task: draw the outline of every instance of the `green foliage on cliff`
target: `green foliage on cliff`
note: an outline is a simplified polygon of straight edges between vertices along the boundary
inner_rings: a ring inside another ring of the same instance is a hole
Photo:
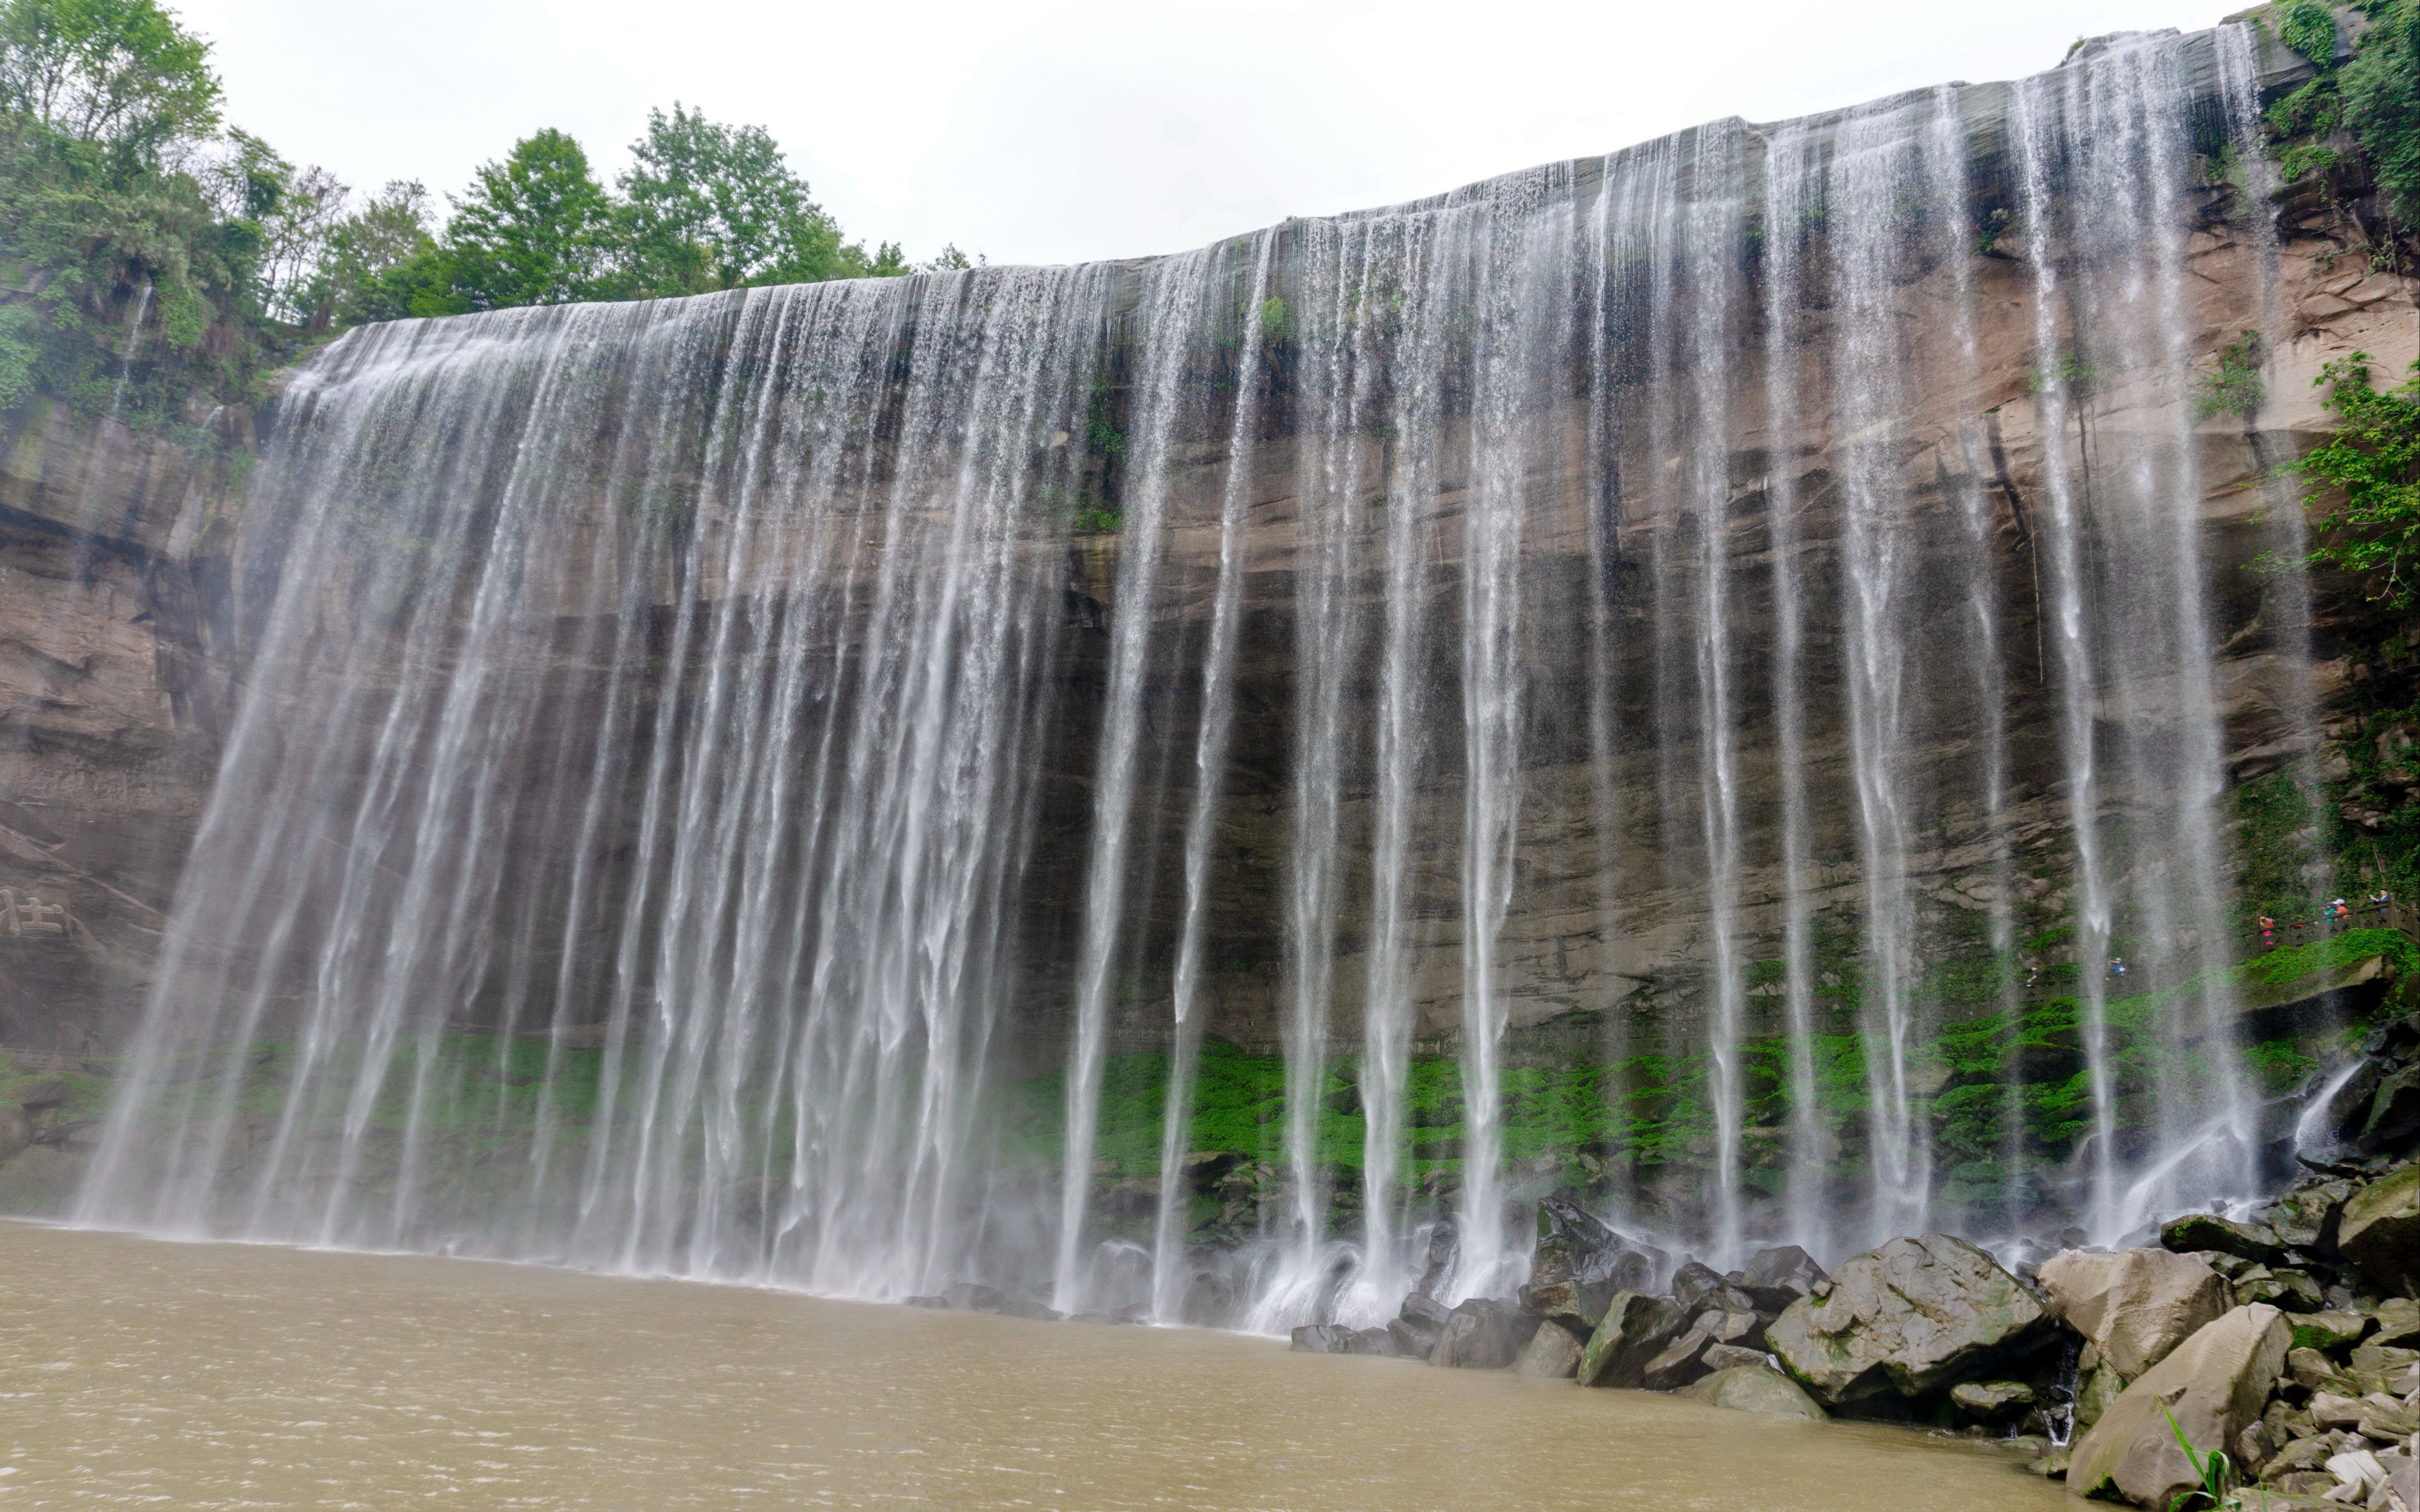
[[[2338,17],[2322,0],[2289,0],[2273,14],[2278,39],[2316,67],[2316,76],[2270,108],[2267,124],[2281,147],[2280,169],[2287,182],[2336,168],[2343,155],[2329,139],[2341,133],[2356,150],[2382,193],[2388,213],[2405,237],[2420,227],[2420,0],[2352,0],[2350,8],[2362,14],[2367,23],[2349,60],[2338,64]]]
[[[2316,524],[2321,537],[2308,559],[2313,566],[2354,572],[2368,579],[2372,596],[2397,609],[2411,609],[2420,589],[2413,573],[2420,570],[2420,378],[2389,391],[2376,387],[2366,353],[2358,352],[2326,365],[2319,380],[2331,390],[2327,403],[2340,423],[2325,442],[2295,464],[2300,475],[2322,485],[2305,501],[2327,509]]]

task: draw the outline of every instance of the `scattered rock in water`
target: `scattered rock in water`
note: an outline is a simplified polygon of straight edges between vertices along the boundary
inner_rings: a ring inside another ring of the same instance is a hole
[[[1999,1423],[2019,1415],[2036,1403],[2036,1394],[2030,1386],[2018,1381],[1996,1381],[1962,1382],[1951,1388],[1949,1400],[1964,1421],[1987,1425]]]
[[[959,1310],[996,1312],[1001,1311],[1007,1303],[1006,1295],[995,1288],[980,1283],[958,1283],[945,1288],[941,1295],[945,1305]]]
[[[1717,1407],[1788,1418],[1823,1421],[1828,1414],[1796,1383],[1761,1361],[1755,1364],[1719,1369],[1681,1389],[1676,1395]]]
[[[994,1310],[1003,1316],[1041,1321],[1060,1321],[1065,1319],[1066,1315],[1031,1299],[1016,1298],[1004,1301]]]
[[[1829,1281],[1829,1276],[1802,1247],[1791,1245],[1759,1250],[1742,1273],[1739,1288],[1750,1298],[1758,1311],[1770,1315],[1777,1315],[1799,1298],[1810,1294],[1818,1285]]]
[[[2195,1213],[2174,1219],[2162,1226],[2160,1232],[2162,1245],[2172,1252],[2215,1251],[2264,1265],[2283,1264],[2288,1249],[2275,1231],[2263,1225],[2239,1222],[2210,1213]]]
[[[1793,1304],[1766,1331],[1765,1345],[1819,1402],[1830,1409],[1891,1391],[1909,1398],[1983,1374],[2031,1352],[2050,1337],[2055,1322],[2025,1288],[1977,1246],[1949,1235],[1898,1239],[1846,1261],[1833,1274],[1828,1294],[1812,1294]]]
[[[1427,1359],[1431,1365],[1497,1370],[1512,1365],[1544,1319],[1509,1303],[1493,1299],[1471,1299],[1454,1307]]]
[[[907,1306],[935,1309],[947,1309],[952,1305],[947,1298],[939,1295],[911,1295],[902,1300]]]
[[[1687,1328],[1688,1319],[1672,1302],[1626,1289],[1615,1296],[1584,1349],[1576,1378],[1583,1386],[1633,1387],[1640,1386],[1646,1365]]]
[[[2053,1311],[2088,1340],[2123,1380],[2133,1380],[2196,1331],[2225,1313],[2231,1304],[2226,1282],[2206,1263],[2193,1256],[2163,1250],[2138,1249],[2113,1253],[2064,1252],[2043,1262],[2037,1275]]]
[[[2351,1195],[2344,1203],[2337,1228],[2336,1246],[2340,1255],[2375,1284],[2408,1296],[2420,1290],[2420,1163],[2392,1171]]]
[[[2126,1388],[2074,1450],[2068,1484],[2084,1496],[2118,1494],[2141,1505],[2163,1508],[2201,1483],[2177,1443],[2179,1430],[2198,1448],[2233,1448],[2247,1427],[2259,1418],[2283,1368],[2291,1332],[2283,1313],[2265,1304],[2237,1309],[2204,1326]]]
[[[1715,1343],[1708,1346],[1700,1360],[1708,1370],[1718,1372],[1725,1369],[1754,1366],[1775,1367],[1773,1359],[1767,1352],[1760,1349],[1726,1343]]]
[[[1291,1332],[1291,1349],[1298,1352],[1364,1355],[1389,1355],[1396,1352],[1388,1331],[1376,1328],[1357,1330],[1342,1324],[1330,1323],[1298,1326]]]
[[[1512,1366],[1514,1374],[1549,1379],[1570,1379],[1575,1377],[1581,1359],[1583,1345],[1568,1329],[1550,1319],[1537,1328]]]

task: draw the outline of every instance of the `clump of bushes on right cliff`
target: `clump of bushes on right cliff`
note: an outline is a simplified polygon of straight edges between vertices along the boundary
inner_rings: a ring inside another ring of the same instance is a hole
[[[2273,14],[2278,39],[2315,66],[2317,76],[2272,107],[2267,121],[2281,148],[2281,168],[2288,181],[2337,166],[2342,144],[2356,149],[2378,189],[2398,239],[2420,230],[2420,0],[2351,0],[2350,7],[2368,22],[2350,59],[2338,64],[2336,14],[2323,0],[2289,0]]]

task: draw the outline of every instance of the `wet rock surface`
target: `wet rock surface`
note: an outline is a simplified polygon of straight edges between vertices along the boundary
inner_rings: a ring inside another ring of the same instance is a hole
[[[2195,1445],[2231,1446],[2260,1416],[2283,1369],[2290,1335],[2283,1313],[2264,1304],[2237,1309],[2202,1328],[2128,1387],[2075,1449],[2069,1476],[2070,1487],[2086,1495],[2118,1494],[2141,1505],[2163,1507],[2201,1482],[2177,1441],[2180,1431]]]
[[[1949,1235],[1900,1239],[1844,1262],[1834,1273],[1829,1293],[1794,1302],[1766,1332],[1767,1346],[1816,1399],[1832,1408],[1887,1393],[1914,1398],[2023,1358],[2048,1340],[2055,1323],[2034,1295],[1978,1247]]]
[[[2054,1312],[2092,1343],[2121,1378],[2132,1381],[2204,1325],[2218,1319],[2232,1304],[2226,1282],[2207,1263],[2191,1256],[2162,1250],[2138,1249],[2108,1254],[2066,1252],[2042,1264],[2038,1278]]]

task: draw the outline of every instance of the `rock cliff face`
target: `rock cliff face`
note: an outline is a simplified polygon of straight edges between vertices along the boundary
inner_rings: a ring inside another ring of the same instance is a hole
[[[2272,189],[2242,156],[2253,111],[2301,65],[2240,29],[2101,44],[2024,85],[1944,87],[1797,123],[1726,123],[1388,210],[1286,225],[1177,258],[482,316],[349,333],[221,439],[260,476],[46,410],[16,418],[4,487],[0,876],[62,929],[7,935],[0,1042],[72,1049],[132,1044],[142,1096],[176,1087],[193,1050],[275,1041],[284,1116],[235,1095],[128,1101],[102,1153],[102,1200],[130,1220],[196,1219],[241,1180],[255,1229],[401,1244],[461,1231],[717,1270],[743,1251],[827,1289],[932,1291],[982,1246],[1055,1257],[1057,1305],[1079,1303],[1105,1059],[1170,1051],[1180,1096],[1203,1034],[1283,1057],[1286,1189],[1258,1200],[1315,1262],[1332,1180],[1360,1192],[1371,1265],[1395,1264],[1413,1180],[1453,1168],[1464,1296],[1504,1283],[1503,1175],[1538,1153],[1506,1142],[1507,1068],[1603,1065],[1607,1179],[1720,1257],[1758,1227],[1818,1250],[1914,1230],[1955,1165],[1971,1202],[2094,1209],[2097,1222],[2252,1180],[2260,1090],[2242,1067],[2236,894],[2261,868],[2319,887],[2312,762],[2354,694],[2345,646],[2384,639],[2348,587],[2256,564],[2302,555],[2301,511],[2271,473],[2328,428],[2315,377],[2356,349],[2391,373],[2420,357],[2412,282],[2378,270],[2335,202]],[[530,1194],[419,1166],[467,1099],[537,1085]],[[979,1094],[1065,1068],[1059,1217],[979,1134]],[[1989,1071],[1926,1051],[1931,1037],[1997,1013]],[[1120,1198],[1162,1219],[1161,1267],[1182,1260],[1185,1188]],[[1413,1105],[1419,1054],[1457,1057],[1452,1115]],[[2062,991],[2055,1039],[2026,1039],[2024,969]],[[1954,1150],[1933,1124],[1956,1098],[2006,1110]],[[2166,996],[2109,1029],[2126,957]]]
[[[216,771],[234,681],[220,656],[229,606],[222,553],[253,443],[249,416],[225,416],[218,434],[233,456],[144,439],[46,403],[6,417],[6,461],[0,461],[0,1045],[70,1055],[118,1050],[140,1019],[179,871]]]

